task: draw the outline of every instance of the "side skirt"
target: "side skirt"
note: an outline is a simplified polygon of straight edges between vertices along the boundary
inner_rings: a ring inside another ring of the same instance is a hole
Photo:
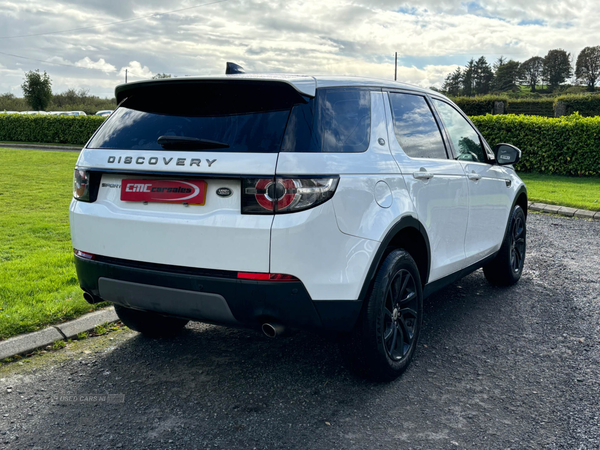
[[[480,261],[459,271],[425,285],[423,292],[423,297],[426,298],[443,288],[459,280],[469,274],[482,267],[494,259],[498,252],[496,252]]]

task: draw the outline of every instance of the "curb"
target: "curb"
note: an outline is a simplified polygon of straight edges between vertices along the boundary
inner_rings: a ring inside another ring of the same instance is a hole
[[[528,209],[534,211],[556,214],[568,217],[575,217],[579,218],[596,220],[600,220],[600,211],[595,211],[587,210],[555,205],[550,205],[542,203],[528,202]]]
[[[27,353],[38,348],[46,346],[60,340],[71,338],[82,332],[89,331],[102,324],[115,322],[119,320],[114,308],[110,308],[99,310],[81,317],[72,321],[48,327],[42,330],[10,338],[4,341],[0,341],[0,360],[14,356],[18,354]]]
[[[6,148],[17,149],[22,149],[45,150],[59,150],[73,152],[75,151],[80,152],[83,147],[71,146],[58,146],[54,145],[34,144],[24,144],[4,142],[0,142],[0,147]]]

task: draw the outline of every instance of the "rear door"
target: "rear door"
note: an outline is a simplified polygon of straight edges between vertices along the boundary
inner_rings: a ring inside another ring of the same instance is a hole
[[[440,127],[427,98],[416,92],[388,92],[391,118],[388,128],[391,151],[399,166],[418,215],[419,220],[425,227],[430,243],[431,253],[430,282],[455,272],[463,268],[465,255],[464,247],[468,216],[468,188],[463,169],[458,161],[449,158],[449,151],[446,147]]]
[[[115,258],[179,266],[234,271],[269,272],[269,249],[273,214],[252,214],[252,204],[243,203],[243,186],[274,177],[277,158],[290,110],[295,103],[305,100],[290,84],[273,82],[227,82],[219,81],[136,92],[112,114],[82,152],[77,167],[93,170],[98,176],[97,199],[94,203],[74,202],[71,209],[71,223],[74,247],[87,252]]]

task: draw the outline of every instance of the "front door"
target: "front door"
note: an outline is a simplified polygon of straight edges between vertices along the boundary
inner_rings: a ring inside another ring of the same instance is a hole
[[[450,104],[434,98],[433,102],[444,123],[453,146],[456,159],[462,165],[468,181],[469,191],[469,221],[465,245],[466,261],[468,265],[475,263],[498,250],[502,242],[511,206],[510,177],[501,166],[493,164],[488,156],[490,152],[486,147],[483,140],[476,130],[464,116]]]

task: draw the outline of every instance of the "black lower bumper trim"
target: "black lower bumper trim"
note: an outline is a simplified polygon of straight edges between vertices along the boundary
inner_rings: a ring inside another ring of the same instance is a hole
[[[267,321],[280,323],[291,328],[336,331],[348,331],[352,329],[360,312],[361,301],[313,301],[301,281],[264,281],[242,280],[206,271],[182,268],[174,270],[163,266],[119,260],[89,260],[75,257],[75,264],[81,288],[94,296],[102,297],[102,290],[98,280],[103,279],[105,295],[112,297],[105,299],[125,306],[154,311],[195,320],[257,328]],[[207,298],[223,298],[235,320],[223,321],[206,311]],[[137,292],[130,290],[137,285],[141,285]],[[112,287],[107,291],[107,284]]]

